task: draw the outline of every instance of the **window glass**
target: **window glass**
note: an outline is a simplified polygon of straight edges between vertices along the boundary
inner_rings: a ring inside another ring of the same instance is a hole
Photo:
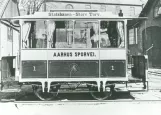
[[[31,23],[24,23],[21,30],[22,30],[22,35],[21,33],[22,41],[22,48],[29,48],[29,38],[30,40],[29,35],[31,27]]]
[[[129,37],[128,35],[129,39],[129,43],[130,45],[135,44],[137,44],[137,35],[138,37],[137,32],[138,31],[137,28],[133,28],[129,30]]]
[[[75,22],[74,37],[74,47],[77,48],[90,48],[94,47],[92,48],[96,47],[95,48],[99,46],[93,42],[98,42],[98,23],[96,22],[89,22],[77,21]],[[93,30],[93,34],[92,32]]]
[[[46,34],[47,32],[48,46],[50,48],[54,48],[55,46],[55,38],[56,38],[55,34],[56,28],[55,30],[56,26],[55,22],[51,20],[47,20],[46,23],[47,27]]]
[[[8,40],[11,41],[13,40],[13,29],[11,27],[7,27],[8,35]]]
[[[44,21],[33,21],[31,22],[25,22],[22,28],[23,29],[22,32],[22,43],[23,41],[22,46],[24,48],[47,48],[47,37],[46,28],[47,30],[46,22]]]
[[[91,9],[91,4],[86,4],[85,7],[85,9]]]
[[[100,24],[100,47],[103,48],[123,48],[125,47],[125,43],[124,28],[124,24],[123,22],[111,21],[101,21]]]
[[[35,46],[33,47],[40,48],[47,48],[47,35],[46,30],[47,28],[46,21],[38,21],[37,23],[36,21],[35,28],[36,32],[35,30],[36,34],[35,32],[35,38],[33,42],[35,41]]]
[[[153,9],[153,14],[154,18],[158,17],[161,12],[161,0],[159,0],[155,5]]]
[[[130,16],[135,16],[135,7],[130,7]]]
[[[101,10],[103,12],[107,11],[106,10],[106,5],[101,5],[100,11]]]
[[[56,21],[55,24],[56,22],[56,26],[55,30],[57,31],[54,32],[55,36],[54,37],[54,41],[53,43],[55,44],[53,48],[72,48],[73,40],[73,21]]]

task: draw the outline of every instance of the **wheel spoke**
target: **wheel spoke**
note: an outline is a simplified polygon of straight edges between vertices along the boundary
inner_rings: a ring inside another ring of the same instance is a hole
[[[93,98],[97,100],[103,100],[108,99],[111,95],[112,94],[111,91],[112,90],[109,90],[104,92],[102,91],[98,92],[98,88],[94,86],[90,86],[89,91],[90,89],[90,93]]]
[[[47,101],[51,100],[57,97],[58,93],[58,89],[57,89],[51,88],[50,93],[49,91],[48,93],[46,88],[44,92],[42,91],[42,87],[40,86],[34,86],[33,91],[34,89],[34,93],[40,100]],[[54,92],[52,92],[53,90],[54,89]]]

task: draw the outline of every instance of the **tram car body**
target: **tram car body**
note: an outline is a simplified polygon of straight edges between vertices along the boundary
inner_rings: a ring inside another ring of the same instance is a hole
[[[83,12],[79,11],[75,12],[65,12],[53,11],[51,12],[36,12],[36,14],[17,17],[13,19],[13,23],[19,23],[21,28],[21,36],[19,40],[20,49],[19,54],[18,60],[19,77],[19,82],[32,84],[34,93],[42,100],[49,100],[56,97],[58,93],[65,91],[68,92],[76,91],[80,92],[82,91],[86,91],[90,92],[92,96],[96,99],[106,99],[110,97],[117,83],[122,83],[126,85],[129,81],[128,66],[128,58],[127,35],[127,22],[128,18],[124,17],[120,17],[111,13],[107,12]],[[141,80],[144,84],[144,89],[146,86],[146,73],[147,75],[146,60],[147,59],[144,55],[139,57],[134,57],[133,59],[134,65],[133,63],[132,71],[133,77]]]

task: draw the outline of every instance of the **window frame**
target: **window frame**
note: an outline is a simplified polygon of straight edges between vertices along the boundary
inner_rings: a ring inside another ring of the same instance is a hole
[[[85,7],[85,9],[92,9],[92,5],[90,4],[86,4]]]
[[[101,11],[106,12],[107,10],[107,6],[105,5],[101,5],[100,8]]]
[[[7,27],[7,41],[11,41],[12,43],[13,39],[13,28],[11,27]]]
[[[71,4],[67,4],[65,7],[65,9],[74,9],[74,6]]]
[[[123,27],[124,25],[123,29],[124,35],[124,47],[118,47],[120,46],[116,47],[102,48],[100,46],[100,41],[99,39],[99,44],[97,48],[93,47],[95,48],[90,47],[92,48],[74,48],[76,47],[68,48],[55,48],[57,47],[53,48],[49,48],[48,44],[49,40],[47,43],[47,48],[31,48],[27,47],[29,48],[22,47],[22,45],[21,45],[21,49],[108,49],[112,48],[113,49],[114,48],[115,49],[119,48],[118,49],[126,48],[126,40],[127,42],[126,34],[125,30],[126,31],[125,25],[125,21],[121,20],[107,20],[109,19],[104,20],[91,20],[85,21],[87,20],[83,20],[79,19],[81,20],[71,20],[70,21],[74,21],[72,22],[77,21],[92,22],[99,22],[99,26],[101,24],[100,23],[100,21],[110,21],[123,22]],[[100,36],[100,30],[101,26],[100,26],[99,27],[99,31],[98,29],[99,33],[98,35]],[[61,21],[68,21],[70,20],[60,20]],[[24,43],[22,41],[22,37],[21,40],[21,44]],[[73,26],[73,31],[75,28],[75,26]],[[73,40],[74,38],[74,32],[73,34]],[[54,20],[54,21],[58,21],[58,20]],[[37,21],[35,20],[33,20],[33,21]],[[32,23],[32,19],[31,21]]]
[[[153,10],[153,18],[157,18],[161,15],[157,13],[160,11],[159,10],[161,7],[161,0],[157,1],[157,2],[154,7]]]
[[[129,45],[133,45],[138,44],[138,28],[132,28],[128,30],[128,39],[129,37],[128,43]],[[132,35],[133,39],[131,44],[130,41],[131,43],[130,37],[130,30],[133,30],[133,37]]]
[[[130,9],[130,16],[135,16],[136,15],[136,11],[134,10],[136,10],[134,6],[131,6]]]

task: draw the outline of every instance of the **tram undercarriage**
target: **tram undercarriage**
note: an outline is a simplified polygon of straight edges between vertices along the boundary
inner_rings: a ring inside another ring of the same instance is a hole
[[[46,100],[55,99],[57,97],[58,93],[84,93],[82,92],[86,93],[90,93],[93,98],[98,100],[102,100],[107,99],[112,95],[112,90],[114,90],[114,84],[108,84],[104,83],[104,85],[102,81],[100,82],[61,82],[51,83],[51,85],[47,85],[47,81],[44,86],[36,84],[32,84],[33,90],[35,94],[38,98],[42,100]]]
[[[130,86],[127,86],[131,83],[129,82],[106,82],[101,81],[97,82],[55,82],[54,84],[54,82],[49,85],[48,84],[46,81],[44,85],[39,84],[41,83],[36,83],[32,84],[33,91],[36,96],[41,100],[51,100],[55,99],[56,100],[59,93],[90,93],[93,98],[93,99],[100,100],[104,100],[109,99],[111,98],[113,93],[118,90],[121,91],[138,91],[149,90],[147,89],[148,85],[148,82],[142,83],[144,82],[135,82],[134,84],[140,83],[141,84],[138,89],[136,89],[133,87],[132,86],[130,90]],[[117,85],[119,85],[122,87],[117,87]]]

